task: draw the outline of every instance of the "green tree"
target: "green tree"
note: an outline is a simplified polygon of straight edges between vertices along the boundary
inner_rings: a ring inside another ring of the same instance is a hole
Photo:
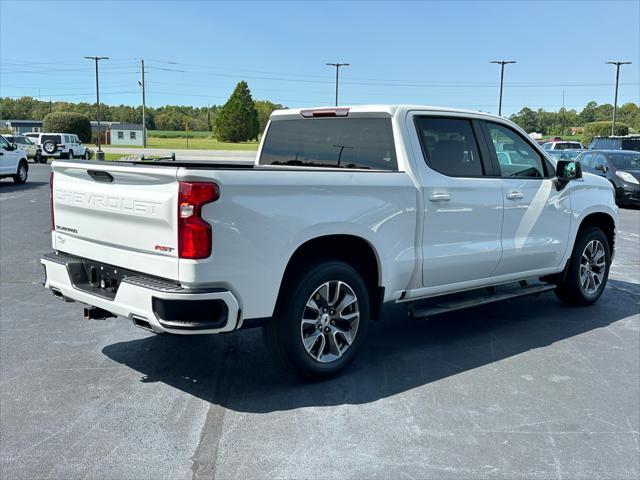
[[[529,133],[538,132],[539,125],[537,113],[531,109],[527,107],[525,107],[516,114],[509,117],[524,130]]]
[[[620,122],[625,123],[636,131],[640,131],[640,109],[636,103],[628,102],[619,107],[617,111],[617,118]]]
[[[91,125],[89,119],[84,115],[72,112],[54,112],[44,116],[44,123],[43,128],[45,132],[50,132],[77,134],[81,142],[87,142],[91,141]]]
[[[220,108],[215,118],[214,133],[219,140],[233,142],[247,141],[257,138],[259,131],[259,125],[258,114],[248,86],[245,81],[240,81],[235,88],[231,96],[224,106]]]
[[[595,136],[609,136],[611,132],[612,121],[598,121],[596,122],[592,122],[585,125],[581,140],[582,144],[586,146],[590,143]],[[621,136],[629,134],[629,126],[623,123],[616,122],[614,134]]]
[[[583,109],[579,115],[582,125],[592,122],[596,120],[596,114],[597,102],[591,100]]]
[[[263,133],[265,129],[270,117],[271,113],[276,110],[284,108],[281,104],[276,104],[269,101],[263,100],[257,100],[254,102],[258,115],[259,129],[259,133]]]

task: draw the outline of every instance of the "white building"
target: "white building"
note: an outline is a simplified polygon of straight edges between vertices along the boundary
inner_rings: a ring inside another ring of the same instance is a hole
[[[110,144],[113,145],[139,146],[143,146],[143,128],[142,124],[111,123],[110,128]]]

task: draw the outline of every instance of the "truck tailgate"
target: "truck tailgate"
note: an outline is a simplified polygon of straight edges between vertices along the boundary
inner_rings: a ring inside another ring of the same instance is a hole
[[[120,165],[103,162],[54,162],[52,166],[54,173],[53,181],[54,219],[53,245],[55,249],[63,252],[160,277],[177,280],[179,268],[177,229],[177,210],[178,194],[177,167]]]

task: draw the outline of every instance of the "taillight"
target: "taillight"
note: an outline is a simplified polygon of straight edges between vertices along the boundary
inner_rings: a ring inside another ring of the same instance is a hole
[[[51,230],[54,231],[55,229],[54,208],[53,181],[54,183],[54,174],[53,170],[50,174],[50,210]]]
[[[329,117],[347,117],[349,113],[349,107],[338,107],[336,108],[327,108],[304,110],[300,111],[301,116],[306,118]]]
[[[178,254],[180,258],[197,259],[210,257],[212,249],[212,233],[211,226],[202,219],[201,212],[202,206],[219,199],[219,188],[215,183],[199,182],[179,182],[178,211]]]

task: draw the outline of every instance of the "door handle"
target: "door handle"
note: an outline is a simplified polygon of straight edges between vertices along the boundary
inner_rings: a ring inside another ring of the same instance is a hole
[[[450,199],[450,195],[446,193],[436,193],[429,196],[429,201],[434,202],[445,201],[449,201]]]
[[[509,192],[506,196],[507,199],[512,200],[518,200],[523,198],[523,194],[521,192],[517,191],[511,191],[513,192]]]

